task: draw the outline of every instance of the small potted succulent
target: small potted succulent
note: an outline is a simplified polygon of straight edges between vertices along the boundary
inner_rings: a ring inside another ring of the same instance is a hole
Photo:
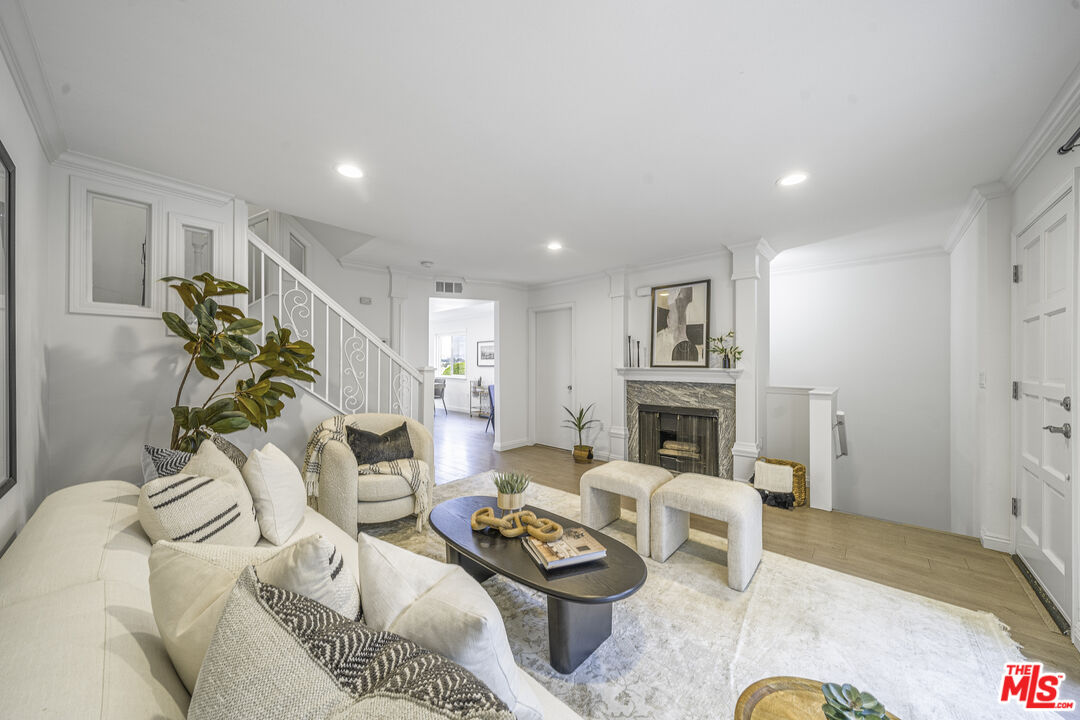
[[[492,478],[497,490],[497,506],[505,513],[516,512],[524,508],[524,493],[531,481],[530,476],[524,473],[510,472],[496,472]]]
[[[866,692],[861,692],[850,684],[825,683],[821,688],[826,701],[822,708],[826,720],[889,720],[893,718],[886,711],[882,704],[872,695]]]
[[[593,458],[593,447],[584,443],[584,431],[593,425],[600,422],[595,419],[586,419],[596,403],[592,403],[587,407],[580,407],[576,413],[565,406],[562,406],[570,418],[564,421],[564,426],[576,430],[578,437],[578,444],[574,445],[573,455],[576,463],[589,463]]]
[[[720,356],[722,368],[734,368],[742,356],[743,350],[735,344],[735,332],[732,330],[722,336],[708,338],[709,348],[709,353]]]

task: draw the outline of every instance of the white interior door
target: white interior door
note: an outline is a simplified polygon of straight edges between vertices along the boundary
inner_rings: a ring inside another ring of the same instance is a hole
[[[1015,482],[1018,501],[1017,551],[1066,617],[1072,616],[1072,498],[1071,483],[1073,443],[1065,429],[1072,429],[1073,417],[1064,399],[1073,395],[1074,287],[1074,244],[1071,191],[1052,205],[1034,224],[1016,237],[1015,257],[1020,269],[1017,297],[1014,342],[1019,342],[1020,404],[1016,443],[1018,449]]]
[[[563,406],[572,407],[573,398],[572,377],[572,311],[569,307],[536,312],[535,317],[535,372],[536,384],[535,441],[540,444],[567,449],[577,442],[573,431],[563,427],[562,423],[566,416]]]

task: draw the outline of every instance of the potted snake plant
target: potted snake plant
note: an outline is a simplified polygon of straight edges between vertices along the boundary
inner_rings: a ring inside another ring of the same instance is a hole
[[[593,447],[584,443],[584,431],[594,424],[600,424],[598,419],[588,419],[588,415],[594,407],[595,402],[586,407],[580,407],[576,413],[564,405],[563,407],[570,419],[564,421],[564,426],[574,429],[578,436],[578,443],[574,446],[573,455],[576,463],[589,463],[593,458]]]

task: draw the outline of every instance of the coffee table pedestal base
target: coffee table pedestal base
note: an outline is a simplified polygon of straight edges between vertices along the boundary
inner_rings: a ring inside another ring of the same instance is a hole
[[[555,670],[564,674],[571,673],[601,645],[612,633],[612,603],[579,603],[548,596],[548,618],[550,663]]]

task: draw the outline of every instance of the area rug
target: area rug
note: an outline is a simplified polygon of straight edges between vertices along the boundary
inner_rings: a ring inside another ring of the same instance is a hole
[[[612,636],[571,675],[560,675],[548,665],[546,597],[496,575],[483,584],[503,614],[515,657],[521,666],[582,717],[600,719],[731,718],[740,692],[754,681],[771,676],[799,676],[831,682],[847,682],[876,695],[890,711],[903,720],[1032,717],[1018,705],[998,703],[1004,664],[1025,659],[995,615],[960,608],[766,551],[748,591],[739,593],[726,586],[726,540],[693,530],[689,541],[663,564],[646,559],[649,576],[641,590],[614,606]],[[444,544],[433,531],[415,532],[415,523],[407,520],[376,527],[370,533],[423,555],[444,559]],[[579,496],[534,484],[528,489],[527,502],[572,519],[580,519]],[[460,496],[494,494],[488,473],[435,487],[436,503]],[[624,510],[622,518],[604,531],[633,548],[635,514]],[[1060,717],[1043,711],[1039,717]],[[1065,692],[1063,699],[1079,699]]]

